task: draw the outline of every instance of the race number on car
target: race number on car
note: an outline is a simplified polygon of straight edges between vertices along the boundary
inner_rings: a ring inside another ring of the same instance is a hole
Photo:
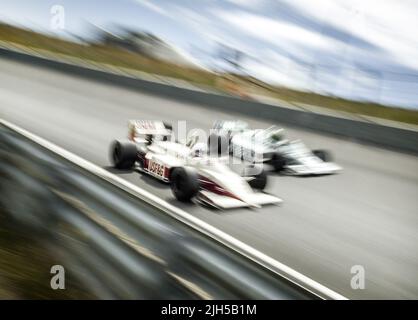
[[[149,163],[148,169],[150,172],[162,177],[163,175],[164,177],[164,171],[165,167],[157,162],[151,161]]]

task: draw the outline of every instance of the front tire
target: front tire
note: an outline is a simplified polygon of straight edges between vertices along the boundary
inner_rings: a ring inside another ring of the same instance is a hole
[[[172,191],[175,196],[177,200],[184,202],[188,202],[197,194],[199,190],[199,186],[197,174],[193,169],[185,167],[177,167],[179,168],[174,168],[170,178],[170,183]]]
[[[137,159],[138,154],[136,144],[129,141],[125,142],[117,140],[112,143],[110,151],[110,155],[111,161],[114,167],[118,169],[128,170],[133,168]]]
[[[250,186],[254,189],[260,190],[264,190],[267,184],[267,175],[263,168],[261,167],[255,167],[255,166],[246,169],[246,176],[249,176],[254,178],[248,182]]]
[[[332,161],[332,157],[329,151],[325,150],[313,150],[312,152],[315,156],[319,158],[323,161],[325,162],[329,162]]]

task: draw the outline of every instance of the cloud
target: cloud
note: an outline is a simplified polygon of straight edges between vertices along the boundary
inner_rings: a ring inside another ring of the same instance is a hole
[[[264,0],[227,0],[227,2],[234,4],[238,6],[254,9],[260,8],[261,6],[265,5],[266,1]]]
[[[169,16],[168,12],[161,7],[155,4],[148,0],[133,0],[137,3],[145,7],[150,10],[162,15],[167,16]]]
[[[213,13],[225,22],[240,30],[241,31],[268,42],[274,45],[283,47],[298,43],[303,45],[321,49],[330,48],[334,45],[332,40],[327,40],[319,34],[294,24],[247,12],[239,10],[232,11],[214,10]]]
[[[353,38],[361,39],[380,49],[375,55],[371,50],[365,50],[368,54],[371,61],[377,58],[381,61],[386,60],[387,64],[391,61],[395,67],[400,63],[407,67],[413,68],[418,71],[418,39],[415,32],[418,28],[418,19],[416,19],[416,13],[418,10],[418,2],[407,0],[402,1],[394,0],[370,0],[366,1],[354,0],[322,0],[319,6],[317,2],[308,0],[290,1],[289,3],[298,11],[318,20],[324,21],[329,25],[340,30],[344,30],[349,36],[346,40],[350,42],[348,45],[353,45]],[[381,65],[381,69],[385,69],[386,65]]]

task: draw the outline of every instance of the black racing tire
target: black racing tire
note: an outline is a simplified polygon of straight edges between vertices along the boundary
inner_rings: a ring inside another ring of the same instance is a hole
[[[259,169],[262,170],[253,175],[250,176],[254,178],[248,182],[250,186],[254,189],[260,190],[264,190],[267,184],[267,175],[265,171],[261,168]]]
[[[219,156],[228,154],[229,148],[229,140],[227,136],[223,134],[212,133],[209,135],[208,142],[208,148],[210,155],[217,155]]]
[[[188,202],[198,193],[199,189],[199,184],[197,174],[192,168],[184,167],[178,167],[173,169],[170,178],[170,185],[173,193],[177,200],[184,202]]]
[[[325,162],[329,162],[332,161],[332,157],[329,151],[325,150],[321,150],[317,149],[319,150],[313,150],[312,152],[315,156],[319,158],[323,161]]]
[[[112,163],[115,168],[120,169],[127,170],[133,168],[138,158],[138,153],[137,148],[135,143],[128,141],[124,142],[116,140],[112,144],[110,150],[110,158]]]
[[[277,153],[275,153],[270,161],[271,164],[276,172],[281,172],[286,164],[286,160],[284,157]]]

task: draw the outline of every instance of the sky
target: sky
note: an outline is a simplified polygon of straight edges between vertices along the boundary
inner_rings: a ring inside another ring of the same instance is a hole
[[[93,35],[91,24],[113,31],[118,25],[149,31],[211,68],[222,69],[227,67],[219,58],[221,44],[233,47],[246,53],[240,61],[245,72],[269,82],[295,88],[344,97],[418,109],[418,38],[416,34],[418,27],[418,0],[412,0],[268,0],[84,0],[0,0],[0,20],[65,37],[74,34],[88,37]],[[55,5],[62,5],[65,11],[65,29],[58,31],[50,29],[51,9]]]

